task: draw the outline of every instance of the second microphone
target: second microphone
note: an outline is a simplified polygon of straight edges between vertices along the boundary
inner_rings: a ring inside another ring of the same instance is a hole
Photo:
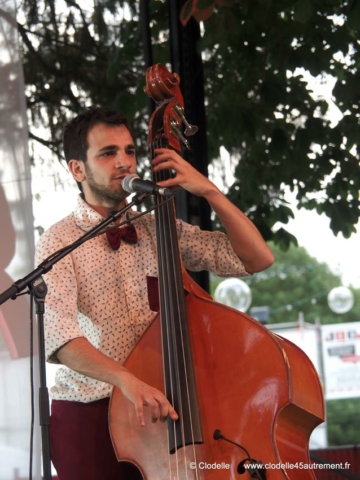
[[[173,194],[172,190],[168,188],[162,187],[153,182],[149,180],[144,180],[140,178],[137,174],[130,174],[123,178],[122,182],[122,186],[123,190],[129,193],[134,193],[139,192],[144,193],[157,194],[165,196],[169,196]]]

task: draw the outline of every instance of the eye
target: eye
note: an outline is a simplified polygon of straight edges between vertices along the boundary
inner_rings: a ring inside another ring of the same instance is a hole
[[[101,154],[101,157],[110,157],[115,155],[118,153],[114,150],[108,150],[110,151],[106,151]]]

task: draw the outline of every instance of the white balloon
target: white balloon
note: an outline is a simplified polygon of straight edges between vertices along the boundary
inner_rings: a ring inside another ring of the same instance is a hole
[[[237,278],[228,278],[220,283],[217,287],[214,293],[214,298],[217,302],[225,304],[239,310],[239,311],[246,312],[250,305],[252,300],[251,291],[248,285],[243,281]]]
[[[352,292],[347,287],[341,286],[340,287],[336,287],[331,290],[328,295],[327,299],[329,307],[333,312],[341,314],[350,311],[354,304],[354,296]]]

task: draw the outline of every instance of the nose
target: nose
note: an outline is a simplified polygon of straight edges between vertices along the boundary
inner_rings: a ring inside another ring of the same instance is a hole
[[[128,172],[131,166],[131,162],[127,155],[124,153],[120,152],[116,155],[115,160],[115,168],[121,171]]]

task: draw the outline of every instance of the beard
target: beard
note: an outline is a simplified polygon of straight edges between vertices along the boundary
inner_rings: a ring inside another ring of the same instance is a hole
[[[88,186],[92,193],[99,201],[104,202],[111,203],[116,205],[124,201],[129,194],[122,189],[120,185],[117,186],[117,188],[113,188],[110,186],[105,186],[96,182],[93,175],[92,171],[89,167],[86,162],[84,164]]]

